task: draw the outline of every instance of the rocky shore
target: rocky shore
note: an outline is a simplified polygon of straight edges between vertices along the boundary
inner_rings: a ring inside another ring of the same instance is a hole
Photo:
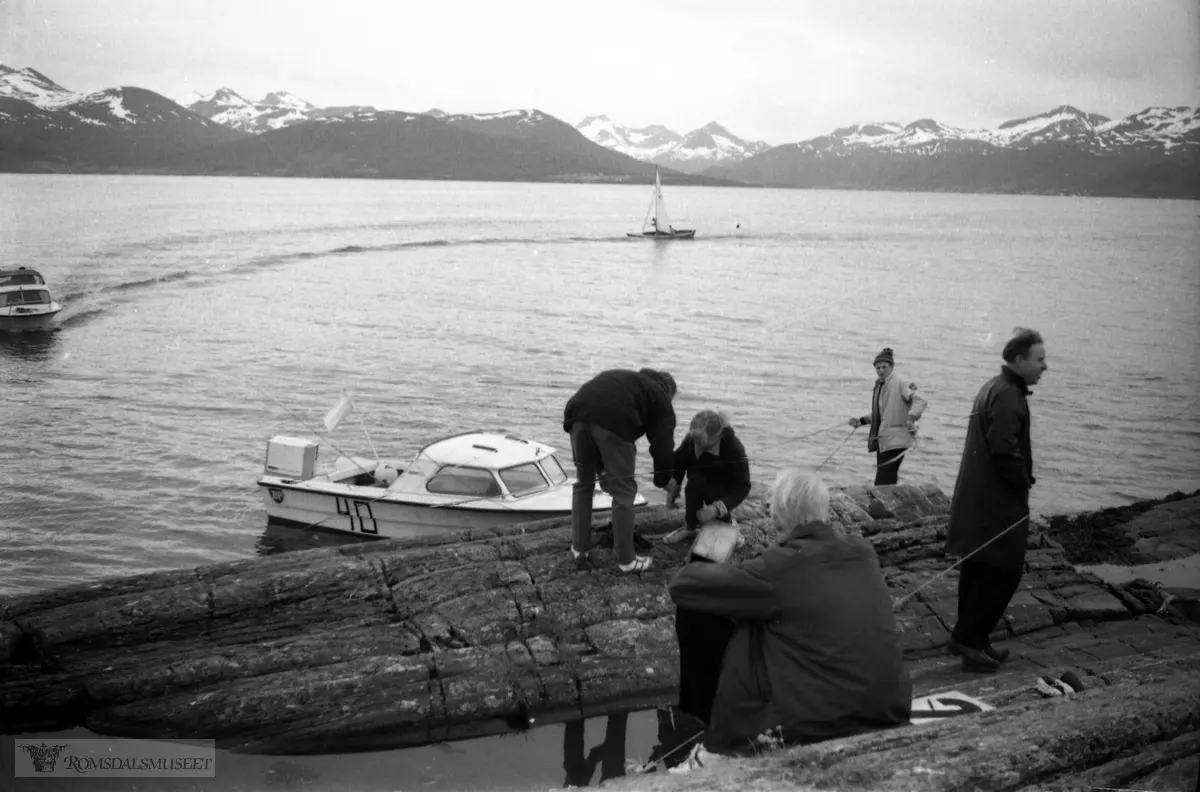
[[[220,747],[241,752],[296,754],[376,750],[507,731],[527,724],[596,715],[673,699],[678,675],[673,615],[665,584],[683,560],[684,549],[654,543],[655,568],[637,577],[617,574],[609,551],[596,551],[591,569],[578,570],[569,560],[566,521],[552,521],[468,535],[374,542],[117,579],[0,600],[0,726],[5,734],[30,734],[83,726],[102,736],[214,738]],[[917,695],[952,690],[977,696],[995,710],[731,762],[709,777],[642,775],[615,782],[619,788],[1029,789],[1143,786],[1155,775],[1194,772],[1200,706],[1200,633],[1189,592],[1168,593],[1149,585],[1114,585],[1075,569],[1066,538],[1082,518],[1056,518],[1029,536],[1028,571],[995,639],[1014,650],[1000,674],[966,676],[944,650],[955,612],[956,576],[942,550],[948,501],[935,487],[850,487],[834,492],[834,518],[873,542],[897,600],[914,592],[897,611]],[[1147,555],[1186,548],[1200,506],[1195,493],[1100,517]],[[743,557],[774,539],[763,502],[752,500],[735,512],[748,538]],[[1038,676],[1073,670],[1088,686],[1074,696],[1045,699],[1033,688]],[[642,532],[662,535],[681,524],[682,513],[658,508],[638,516]]]

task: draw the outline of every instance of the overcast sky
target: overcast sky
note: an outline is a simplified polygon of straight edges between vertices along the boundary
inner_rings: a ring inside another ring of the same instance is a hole
[[[173,98],[226,86],[253,100],[280,88],[318,105],[367,104],[388,110],[477,112],[536,107],[574,125],[589,114],[605,114],[625,127],[661,123],[683,133],[715,119],[740,136],[778,144],[806,139],[852,123],[876,120],[907,122],[926,117],[963,127],[988,127],[1065,104],[1116,118],[1153,105],[1200,105],[1200,2],[1189,0],[611,0],[393,0],[0,0],[0,63],[12,68],[33,67],[73,91],[127,85],[146,88]]]

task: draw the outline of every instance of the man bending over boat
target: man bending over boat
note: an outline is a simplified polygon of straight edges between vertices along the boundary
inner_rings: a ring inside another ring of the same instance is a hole
[[[573,455],[577,473],[572,502],[572,554],[577,562],[585,560],[592,545],[591,533],[592,503],[597,476],[602,474],[602,485],[612,498],[612,526],[619,569],[624,572],[640,572],[652,566],[650,557],[636,556],[634,544],[634,500],[638,490],[635,472],[637,439],[645,435],[648,439],[654,467],[653,480],[656,487],[666,488],[671,479],[676,418],[672,403],[678,387],[670,374],[643,367],[638,371],[616,369],[604,371],[582,386],[570,399],[565,407],[563,429],[570,434]]]
[[[722,753],[733,753],[757,741],[812,742],[905,723],[910,718],[912,685],[904,663],[890,597],[873,548],[865,539],[841,533],[829,525],[829,491],[819,478],[793,468],[778,474],[771,500],[771,516],[782,540],[758,557],[740,564],[691,563],[679,571],[669,586],[670,595],[678,606],[732,618],[737,623],[724,655],[710,721],[703,743],[696,746],[687,762],[671,770],[701,768]]]

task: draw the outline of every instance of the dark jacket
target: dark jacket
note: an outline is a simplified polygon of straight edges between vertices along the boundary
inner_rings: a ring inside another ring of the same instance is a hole
[[[912,687],[901,650],[890,598],[873,547],[862,537],[842,535],[821,522],[795,528],[780,545],[766,549],[761,556],[738,565],[689,563],[674,578],[668,591],[677,606],[731,617],[739,622],[725,654],[706,743],[710,750],[725,751],[770,729],[780,726],[784,740],[802,742],[828,739],[866,729],[905,723],[911,712]]]
[[[694,438],[688,433],[674,453],[673,462],[673,478],[682,484],[686,475],[693,470],[704,480],[706,489],[716,494],[730,512],[743,502],[750,492],[751,484],[748,460],[744,446],[731,427],[727,427],[722,431],[717,456],[707,451],[696,457]],[[710,498],[705,498],[705,502],[711,502]]]
[[[563,430],[570,433],[572,424],[577,421],[601,427],[632,443],[644,435],[648,438],[654,469],[654,485],[661,488],[670,481],[673,461],[673,444],[676,419],[670,396],[657,382],[635,370],[612,369],[602,372],[586,383],[568,400],[564,413]]]
[[[946,547],[949,554],[965,557],[1029,514],[1029,491],[1034,482],[1030,437],[1030,416],[1027,398],[1029,391],[1023,379],[1005,365],[998,375],[983,386],[974,401],[958,475],[952,499]],[[1028,519],[970,557],[974,560],[1017,572],[1023,569],[1028,526]]]

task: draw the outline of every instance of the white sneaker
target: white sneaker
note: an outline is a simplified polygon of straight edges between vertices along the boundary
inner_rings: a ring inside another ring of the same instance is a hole
[[[632,572],[641,572],[649,569],[652,565],[652,559],[649,557],[639,556],[635,556],[635,560],[628,564],[619,564],[618,567],[621,572],[629,573]]]

